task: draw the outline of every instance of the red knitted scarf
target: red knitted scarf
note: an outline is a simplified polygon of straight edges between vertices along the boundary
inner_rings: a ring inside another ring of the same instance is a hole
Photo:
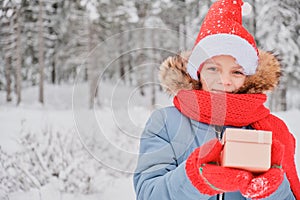
[[[257,130],[263,130],[272,131],[274,139],[278,140],[285,145],[285,152],[283,162],[283,168],[285,171],[294,195],[296,199],[300,199],[300,184],[296,169],[294,160],[295,148],[295,140],[293,136],[289,131],[287,127],[283,121],[271,114],[267,108],[262,104],[266,101],[266,95],[262,94],[239,94],[217,93],[212,93],[201,90],[181,90],[174,98],[173,102],[176,108],[184,115],[194,120],[208,124],[221,125],[226,125],[239,127],[251,125],[251,127]]]

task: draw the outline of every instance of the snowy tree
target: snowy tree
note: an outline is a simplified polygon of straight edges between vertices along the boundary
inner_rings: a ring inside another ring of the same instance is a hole
[[[22,29],[22,39],[23,53],[22,53],[24,60],[24,87],[28,86],[37,85],[38,83],[38,76],[39,70],[38,72],[39,67],[38,60],[38,23],[37,25],[38,19],[38,11],[39,13],[38,5],[38,1],[33,1],[23,0],[22,3],[22,10],[23,8],[22,17],[22,21],[23,26]]]
[[[6,84],[6,101],[8,102],[12,100],[11,94],[12,72],[11,60],[12,54],[9,52],[11,52],[11,48],[9,48],[9,43],[12,34],[11,33],[10,22],[8,18],[7,17],[7,13],[3,6],[3,8],[1,18],[1,43],[2,57],[4,57],[4,64],[3,62],[4,67],[4,71]]]
[[[85,150],[73,130],[67,130],[63,133],[57,130],[48,129],[50,130],[45,130],[41,133],[35,133],[29,130],[23,130],[19,143],[20,142],[24,150],[20,152],[17,152],[12,155],[6,153],[0,147],[0,192],[4,190],[5,193],[9,193],[17,191],[27,191],[33,188],[39,189],[47,184],[54,179],[58,184],[57,186],[61,192],[78,193],[89,194],[97,191],[97,187],[93,186],[93,181],[96,171],[100,171],[101,167]]]
[[[46,50],[45,55],[45,66],[47,66],[46,70],[45,68],[45,73],[46,77],[49,77],[49,81],[53,84],[55,84],[57,80],[57,64],[56,55],[59,50],[59,47],[61,36],[63,33],[61,30],[61,26],[64,25],[64,16],[62,12],[63,12],[64,6],[64,1],[54,0],[45,0],[44,2],[45,6],[44,13],[43,19],[44,17],[44,41]]]
[[[74,1],[65,1],[62,13],[64,21],[61,21],[59,29],[60,31],[59,41],[60,43],[57,48],[56,56],[57,74],[57,80],[59,84],[62,81],[68,82],[69,81],[75,80],[79,68],[87,58],[88,50],[88,39],[89,29],[88,27],[89,23],[86,11],[85,5],[82,5],[80,0]]]
[[[14,74],[14,87],[17,98],[16,102],[18,105],[21,101],[21,42],[21,23],[20,25],[21,15],[20,17],[21,9],[20,4],[18,4],[13,1],[4,1],[1,6],[2,6],[1,24],[3,28],[1,31],[1,36],[3,44],[3,49],[5,64],[5,70],[6,84],[7,82],[6,89],[7,92],[6,101],[12,101],[11,92],[12,74]]]
[[[40,10],[39,1],[19,0],[5,0],[0,2],[0,8],[1,28],[0,33],[1,51],[1,66],[0,88],[7,91],[6,101],[14,99],[14,91],[17,95],[15,99],[17,103],[21,101],[21,88],[33,86],[46,82],[59,83],[78,81],[88,81],[90,88],[90,108],[98,97],[99,86],[97,81],[101,72],[105,72],[103,76],[105,80],[113,82],[119,80],[126,85],[134,85],[139,87],[141,95],[146,95],[147,81],[156,81],[148,68],[143,64],[154,62],[161,63],[164,58],[183,50],[191,50],[203,19],[214,0],[182,0],[174,2],[168,0],[158,1],[118,0],[114,1],[78,0],[72,1],[42,0]],[[273,50],[282,57],[282,62],[285,69],[286,79],[282,79],[280,87],[275,93],[271,94],[273,105],[282,105],[277,108],[271,106],[272,110],[283,110],[287,108],[285,101],[288,86],[296,87],[299,83],[300,71],[299,47],[300,39],[299,0],[295,1],[284,0],[266,1],[244,0],[252,5],[252,13],[243,18],[244,26],[256,37],[258,45],[266,50]],[[96,49],[94,53],[90,53],[102,42],[107,43],[111,37],[115,39],[106,49]],[[155,55],[145,47],[151,47],[165,49],[165,51],[157,50]],[[153,27],[157,28],[154,35],[150,34]],[[283,102],[275,102],[281,98]],[[106,66],[112,61],[111,66]]]
[[[283,1],[277,0],[275,1],[260,1],[259,6],[257,18],[257,24],[256,35],[260,46],[268,50],[275,50],[275,53],[279,54],[282,59],[282,63],[284,71],[284,75],[278,88],[271,96],[270,108],[274,111],[287,110],[287,103],[286,96],[289,77],[293,77],[295,74],[299,74],[299,63],[300,47],[297,38],[299,37],[299,33],[296,32],[295,26],[299,20],[299,1]]]

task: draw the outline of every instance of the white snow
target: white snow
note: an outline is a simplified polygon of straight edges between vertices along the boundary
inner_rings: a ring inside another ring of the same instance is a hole
[[[64,193],[59,190],[61,182],[54,177],[45,185],[39,188],[34,188],[26,192],[18,191],[9,194],[8,198],[12,200],[45,200],[49,199],[74,200],[94,200],[98,199],[113,200],[118,199],[131,200],[135,198],[132,180],[132,173],[135,166],[138,151],[139,141],[139,137],[146,121],[152,111],[150,104],[150,96],[143,97],[139,95],[136,89],[120,85],[116,89],[113,84],[103,83],[99,94],[101,97],[101,107],[91,110],[86,109],[88,104],[88,84],[79,84],[75,88],[80,95],[75,97],[76,105],[72,107],[72,97],[73,85],[63,85],[59,86],[45,85],[45,106],[42,105],[37,102],[37,87],[24,89],[22,94],[23,98],[22,104],[17,108],[13,103],[5,103],[5,93],[0,91],[0,145],[1,149],[11,155],[24,150],[20,142],[22,135],[29,132],[40,135],[36,138],[40,138],[42,131],[50,129],[54,132],[67,133],[74,133],[77,139],[80,139],[85,146],[85,150],[91,154],[97,163],[93,166],[87,166],[83,165],[93,178],[91,185],[93,193],[87,194]],[[274,113],[284,120],[297,139],[297,153],[296,160],[299,176],[300,174],[300,157],[299,153],[300,137],[300,110],[295,109],[286,112]],[[171,105],[171,99],[166,95],[159,93],[157,96],[157,107],[163,107],[167,105]],[[4,195],[0,184],[0,197],[1,199]],[[60,178],[69,173],[66,168],[65,174],[59,174]],[[147,95],[150,95],[150,90],[146,89]]]
[[[130,88],[125,86],[102,83],[102,86],[99,92],[101,107],[92,110],[88,110],[88,84],[75,85],[45,85],[45,105],[38,104],[37,87],[26,88],[22,92],[22,104],[18,107],[15,106],[15,98],[12,103],[5,103],[5,93],[0,91],[0,148],[9,155],[14,155],[25,150],[21,144],[20,138],[29,132],[37,135],[36,140],[41,140],[43,131],[51,130],[54,133],[62,133],[67,134],[74,133],[74,137],[82,142],[85,146],[85,151],[91,154],[95,161],[93,166],[85,166],[86,169],[93,178],[91,181],[91,190],[96,191],[89,194],[80,194],[64,193],[60,191],[62,182],[54,177],[49,183],[38,188],[34,188],[27,192],[17,191],[9,194],[8,198],[13,200],[26,199],[35,200],[42,199],[61,199],[65,200],[92,199],[100,199],[113,200],[119,198],[131,200],[135,198],[132,180],[132,173],[135,167],[136,161],[138,154],[139,137],[147,119],[152,111],[150,104],[150,98],[140,96],[137,88]],[[167,95],[158,94],[157,107],[162,107],[171,103]],[[67,169],[72,169],[79,164],[75,162],[68,168],[60,172],[59,177],[63,179],[71,172]],[[36,154],[41,158],[44,141],[40,141],[41,145],[36,150]],[[1,191],[1,184],[0,186],[0,199],[5,198],[5,192]],[[149,88],[145,88],[146,95],[150,94]],[[37,179],[34,179],[35,185],[39,185]],[[76,90],[76,94],[73,98],[73,89]],[[32,175],[30,171],[27,172],[28,177]],[[96,147],[91,146],[91,140],[94,141],[92,145]],[[40,165],[45,166],[46,162]]]

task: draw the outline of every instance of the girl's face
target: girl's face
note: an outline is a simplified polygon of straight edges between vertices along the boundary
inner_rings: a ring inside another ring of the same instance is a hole
[[[207,60],[203,63],[202,68],[200,72],[200,81],[202,84],[202,89],[206,91],[217,92],[222,92],[231,93],[237,90],[244,84],[246,76],[242,67],[237,64],[235,59],[231,56],[227,55],[218,55],[220,56],[215,56]]]

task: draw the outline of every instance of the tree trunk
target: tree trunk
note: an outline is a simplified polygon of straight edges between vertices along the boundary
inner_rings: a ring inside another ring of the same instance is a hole
[[[286,87],[282,89],[280,94],[281,102],[281,106],[280,106],[282,111],[287,111],[287,101],[286,97],[287,93],[287,88]]]
[[[270,108],[272,112],[276,112],[285,111],[287,110],[286,96],[286,92],[287,92],[286,88],[277,88],[273,93],[271,96],[270,103]]]
[[[51,83],[54,84],[55,84],[56,80],[56,66],[55,59],[53,59],[52,63],[51,78]]]
[[[288,80],[286,75],[281,78],[280,84],[277,91],[278,93],[278,95],[279,99],[278,97],[279,103],[277,112],[278,111],[286,111],[287,109],[287,101],[286,97],[287,93],[287,88]]]
[[[270,108],[272,112],[286,111],[287,109],[287,102],[286,97],[287,93],[287,89],[286,84],[287,86],[287,81],[285,77],[283,77],[280,82],[280,84],[277,89],[273,92],[272,93],[270,97],[269,104],[269,108]]]
[[[131,86],[133,85],[133,81],[132,76],[134,72],[133,71],[132,61],[133,59],[132,52],[129,52],[127,61],[128,69],[128,77],[129,85]],[[128,33],[128,41],[132,41],[132,34],[130,30]],[[129,42],[126,43],[127,45],[126,49],[130,49],[130,47]]]
[[[139,89],[139,91],[141,96],[145,96],[144,85],[145,85],[145,81],[144,78],[145,80],[144,70],[141,66],[144,62],[146,58],[146,55],[145,57],[144,52],[141,52],[137,57],[137,66],[139,66],[137,77],[137,82]],[[144,31],[140,31],[143,32],[144,34]]]
[[[119,56],[119,68],[120,78],[125,84],[125,64],[124,57],[127,55],[124,55],[124,45],[126,42],[125,36],[123,36],[127,34],[125,33],[121,33],[122,32],[121,25],[120,23],[119,32],[120,33],[119,40],[119,46],[118,50]]]
[[[43,27],[43,0],[39,0],[39,13],[38,17],[39,31],[38,35],[39,43],[39,55],[38,59],[39,63],[39,73],[40,77],[39,84],[39,102],[43,104],[44,104],[44,67],[45,69],[44,62],[44,46]]]
[[[90,24],[89,27],[88,44],[89,54],[87,65],[88,72],[87,70],[87,76],[89,80],[89,107],[91,110],[94,106],[95,99],[98,95],[98,89],[97,85],[98,81],[97,66],[97,52],[95,51],[93,51],[95,47],[94,40],[94,30],[92,24]],[[101,102],[97,101],[98,105],[100,105],[100,103]]]
[[[151,37],[152,47],[153,47],[152,51],[152,55],[151,55],[153,63],[151,66],[149,66],[150,73],[149,73],[151,77],[151,95],[152,93],[151,100],[151,106],[154,110],[155,109],[156,99],[156,92],[155,88],[156,84],[155,79],[156,72],[155,68],[156,58],[156,48],[154,48],[156,46],[155,43],[156,42],[155,37],[155,29],[153,29],[152,32]]]
[[[17,19],[16,17],[17,25],[17,34],[16,57],[16,71],[15,69],[16,77],[16,87],[17,101],[17,105],[19,105],[21,101],[21,83],[22,85],[21,70],[22,61],[21,52],[21,35],[20,18],[20,11],[17,11]]]
[[[252,8],[253,12],[253,35],[255,39],[256,37],[256,21],[257,13],[256,8],[257,4],[255,0],[253,0],[252,5],[253,10]]]
[[[127,59],[128,69],[128,73],[129,85],[132,86],[133,84],[132,74],[135,73],[133,71],[132,62],[131,64],[132,58],[131,52],[128,56],[129,56],[128,61]]]
[[[85,66],[84,71],[84,81],[87,82],[89,78],[88,73],[88,68],[89,67]]]
[[[144,51],[139,51],[137,57],[135,65],[139,67],[137,78],[137,83],[139,88],[140,94],[141,96],[145,96],[144,86],[145,80],[144,71],[142,67],[141,66],[145,61],[146,57],[145,53],[147,53]],[[146,33],[144,29],[142,29],[139,34],[139,42],[141,42],[140,46],[147,46],[145,45],[146,39],[145,41]]]
[[[154,75],[155,77],[155,70],[152,70],[152,75],[151,73],[152,79],[152,85],[151,83],[152,87],[152,89],[151,87],[152,91],[151,104],[152,108],[155,108],[156,100],[156,90],[155,86],[156,86]]]
[[[90,90],[89,94],[90,92],[89,105],[89,109],[92,109],[94,106],[95,98],[97,95],[97,78],[95,78],[92,76],[93,78],[89,81],[90,83]]]
[[[179,25],[180,37],[179,36],[180,42],[180,50],[183,51],[187,49],[187,39],[186,41],[187,34],[186,27],[187,29],[186,23],[187,25],[187,16],[183,15],[182,19],[182,23]],[[185,0],[181,0],[182,2],[183,9],[187,9],[186,2]]]
[[[145,96],[144,87],[144,85],[140,85],[140,94],[141,96]]]
[[[12,100],[11,95],[11,57],[5,56],[5,70],[6,86],[6,101],[9,102]]]
[[[120,76],[121,80],[125,83],[125,66],[124,59],[124,55],[120,55],[119,60],[120,58],[120,67],[119,65],[120,69]]]

